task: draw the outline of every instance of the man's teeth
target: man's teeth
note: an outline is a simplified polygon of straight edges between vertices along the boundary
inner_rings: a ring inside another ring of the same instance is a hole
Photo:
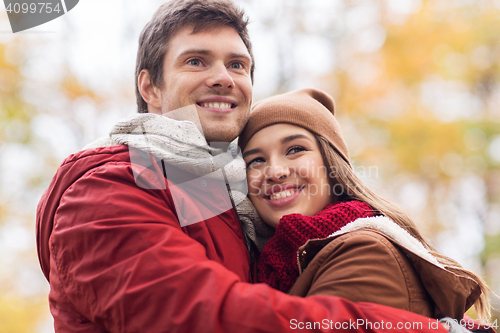
[[[283,198],[288,197],[295,193],[298,190],[294,189],[291,189],[293,190],[287,190],[277,193],[271,194],[269,198],[271,199],[269,200],[278,200]]]
[[[225,103],[211,102],[209,103],[201,103],[202,107],[208,108],[225,109],[230,109],[232,104],[230,103]]]

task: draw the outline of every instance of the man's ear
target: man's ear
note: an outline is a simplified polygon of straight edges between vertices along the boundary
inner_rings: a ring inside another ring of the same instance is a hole
[[[152,84],[149,72],[145,69],[143,69],[140,74],[138,80],[138,87],[142,97],[148,105],[148,112],[151,113],[161,114],[161,104],[160,89],[156,87]]]

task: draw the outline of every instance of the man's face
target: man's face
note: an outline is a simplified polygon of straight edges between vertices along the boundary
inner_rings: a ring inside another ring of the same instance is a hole
[[[170,41],[168,49],[164,59],[163,84],[160,94],[161,113],[195,104],[204,132],[207,141],[229,142],[238,136],[246,122],[252,99],[252,85],[250,73],[251,59],[248,50],[238,34],[233,28],[226,26],[192,33],[192,27],[187,27],[179,31]]]

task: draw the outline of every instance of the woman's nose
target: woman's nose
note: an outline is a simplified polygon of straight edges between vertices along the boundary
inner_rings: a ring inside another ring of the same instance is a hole
[[[290,170],[288,166],[274,163],[266,167],[266,178],[271,181],[276,182],[278,182],[282,181],[287,178],[290,174]]]

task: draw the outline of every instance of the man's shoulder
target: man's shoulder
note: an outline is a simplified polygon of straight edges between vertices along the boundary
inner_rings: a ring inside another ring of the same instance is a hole
[[[57,170],[46,192],[49,193],[58,192],[60,196],[64,190],[86,174],[100,169],[115,170],[121,168],[130,169],[130,158],[129,147],[124,145],[115,145],[113,146],[101,147],[97,148],[85,149],[69,156],[63,161]]]
[[[125,145],[114,145],[104,147],[84,149],[67,157],[61,164],[61,168],[72,164],[79,163],[90,163],[104,161],[130,161],[129,152],[129,147]]]

